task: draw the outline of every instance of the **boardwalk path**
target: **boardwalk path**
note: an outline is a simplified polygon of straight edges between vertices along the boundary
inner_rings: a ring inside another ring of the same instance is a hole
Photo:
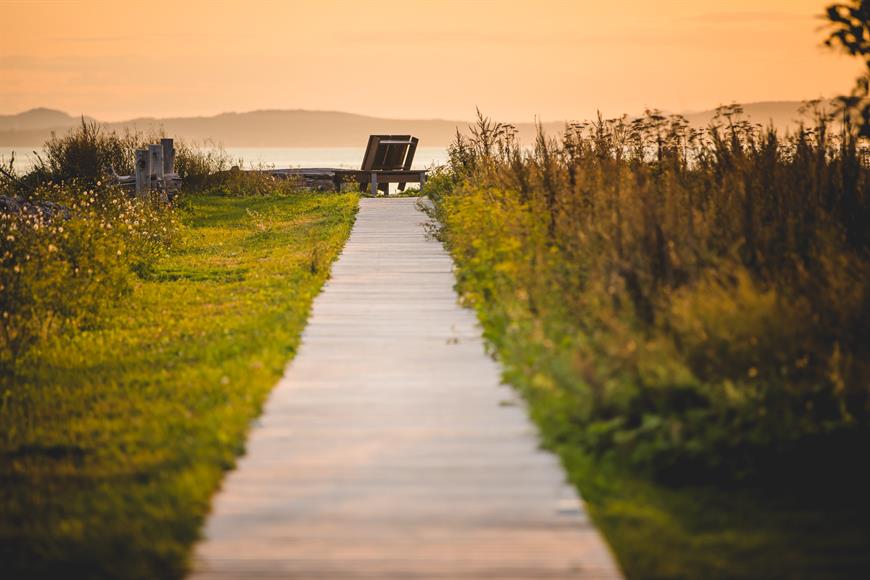
[[[195,578],[487,578],[491,579],[612,578],[620,577],[607,548],[590,522],[555,457],[538,449],[534,429],[509,387],[500,386],[498,365],[485,355],[474,313],[457,306],[451,260],[438,242],[426,239],[415,199],[363,199],[353,232],[321,295],[316,298],[300,351],[270,399],[236,470],[227,476],[195,555]]]

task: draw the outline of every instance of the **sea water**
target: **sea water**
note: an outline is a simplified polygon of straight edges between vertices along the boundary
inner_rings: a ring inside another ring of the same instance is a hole
[[[224,147],[225,151],[232,164],[247,168],[255,167],[278,168],[336,168],[359,169],[365,149],[364,147],[332,148],[268,148]],[[17,173],[21,174],[30,170],[37,161],[33,151],[39,151],[39,147],[0,147],[0,162],[5,169],[14,151],[15,158],[14,168]],[[447,152],[445,147],[419,147],[416,151],[412,169],[425,169],[444,164],[447,160]]]

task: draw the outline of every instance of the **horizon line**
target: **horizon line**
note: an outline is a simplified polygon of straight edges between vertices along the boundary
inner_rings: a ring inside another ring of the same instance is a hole
[[[452,119],[441,117],[389,117],[346,111],[323,109],[289,108],[285,109],[273,108],[254,109],[242,111],[224,111],[219,113],[198,115],[181,115],[177,114],[164,116],[141,115],[118,120],[105,120],[83,113],[73,114],[62,109],[39,105],[14,113],[0,113],[0,117],[14,117],[37,111],[44,111],[60,113],[72,118],[78,117],[104,124],[120,124],[141,121],[161,121],[183,119],[214,119],[222,116],[254,114],[259,113],[308,113],[346,115],[373,119],[395,121],[425,121],[473,123],[475,119]],[[743,102],[733,100],[728,103],[723,103],[707,108],[672,112],[665,109],[658,109],[667,114],[684,115],[691,115],[713,111],[718,107],[736,104],[743,106],[790,103],[809,103],[815,101],[832,101],[837,97],[817,97],[815,98],[772,100],[766,100]],[[568,122],[582,117],[569,118],[539,121],[545,123]],[[502,121],[513,124],[525,124],[538,122],[538,116],[533,114],[533,121]],[[644,107],[644,109],[657,110],[653,107]],[[490,116],[491,120],[497,118]],[[627,113],[622,114],[632,116]]]

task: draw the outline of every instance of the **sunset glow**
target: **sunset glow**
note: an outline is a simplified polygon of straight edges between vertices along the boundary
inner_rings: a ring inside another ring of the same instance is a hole
[[[857,64],[822,47],[824,2],[817,0],[610,2],[337,2],[152,2],[148,3],[13,1],[0,2],[0,115],[43,106],[109,121],[141,116],[204,115],[269,108],[335,110],[398,118],[471,118],[475,105],[497,118],[527,121],[534,115],[546,120],[586,117],[601,109],[607,114],[636,113],[649,106],[675,111],[706,110],[721,103],[803,99],[832,96],[850,87]]]

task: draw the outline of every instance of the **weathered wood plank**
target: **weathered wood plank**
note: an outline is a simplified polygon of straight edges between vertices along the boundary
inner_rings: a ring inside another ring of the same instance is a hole
[[[174,174],[175,170],[174,166],[176,153],[174,146],[174,139],[170,138],[161,138],[161,145],[163,153],[163,160],[164,174],[167,176]]]
[[[473,313],[457,306],[451,260],[438,242],[427,239],[414,199],[364,199],[353,232],[325,288],[316,301],[297,356],[275,390],[249,438],[248,451],[216,497],[202,543],[196,548],[194,578],[388,578],[518,579],[619,578],[619,571],[554,456],[541,450],[523,405],[513,390],[500,384],[500,367],[486,355]]]
[[[402,169],[407,171],[411,169],[417,146],[419,140],[415,137],[411,137],[404,164]],[[399,182],[397,190],[401,192],[405,190],[406,182]],[[419,179],[420,179],[421,186],[425,179],[425,173],[423,173]]]
[[[150,153],[148,149],[137,149],[135,152],[135,192],[138,197],[145,197],[150,189]]]
[[[151,169],[152,189],[156,190],[161,200],[165,200],[165,192],[166,186],[165,181],[164,166],[163,147],[159,144],[151,144],[149,147]]]

